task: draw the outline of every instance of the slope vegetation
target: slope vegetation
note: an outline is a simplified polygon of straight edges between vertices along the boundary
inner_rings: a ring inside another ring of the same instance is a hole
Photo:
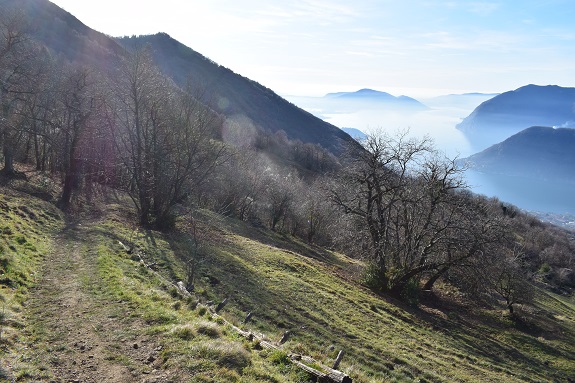
[[[4,214],[8,219],[2,238],[4,248],[20,250],[36,259],[22,275],[35,275],[35,280],[3,282],[2,295],[11,310],[3,318],[2,377],[25,382],[73,381],[144,382],[278,382],[308,381],[310,377],[287,362],[287,352],[308,355],[329,366],[340,349],[346,353],[340,368],[357,382],[448,382],[452,381],[567,382],[575,373],[575,301],[540,289],[535,307],[522,309],[523,321],[512,321],[497,308],[465,306],[454,291],[440,298],[423,300],[417,308],[374,295],[356,280],[362,263],[298,240],[201,210],[180,219],[177,230],[167,235],[131,226],[134,216],[126,201],[114,199],[100,205],[100,209],[64,226],[59,214],[51,204],[11,188],[2,188]],[[226,321],[276,342],[287,329],[293,334],[279,351],[267,351],[237,335]],[[191,297],[183,297],[173,285],[177,280],[185,280],[193,265],[196,285]],[[231,302],[220,312],[225,321],[213,317],[209,308],[226,298]],[[6,258],[4,274],[12,280],[13,258]],[[248,311],[253,313],[252,321],[242,323]]]

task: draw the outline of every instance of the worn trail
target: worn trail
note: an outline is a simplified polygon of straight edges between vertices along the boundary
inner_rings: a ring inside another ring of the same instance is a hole
[[[47,382],[158,382],[163,380],[153,366],[159,348],[150,340],[139,336],[137,319],[129,317],[129,307],[120,301],[109,301],[104,294],[96,294],[102,283],[98,275],[96,245],[90,242],[90,225],[67,227],[56,239],[55,251],[47,255],[41,279],[33,292],[27,308],[29,345],[23,347],[23,358],[27,358],[36,365]]]

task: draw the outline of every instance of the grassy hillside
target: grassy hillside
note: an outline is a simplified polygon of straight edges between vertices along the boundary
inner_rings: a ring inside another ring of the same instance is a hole
[[[97,381],[103,377],[112,382],[305,382],[310,377],[287,363],[287,352],[306,354],[330,366],[340,348],[347,352],[340,367],[357,382],[569,382],[575,371],[575,300],[539,289],[535,306],[520,309],[521,321],[513,321],[498,307],[472,307],[459,302],[455,291],[442,297],[422,300],[417,308],[374,295],[357,282],[361,263],[336,253],[205,211],[195,212],[192,226],[188,216],[181,219],[177,230],[168,235],[139,229],[129,223],[134,221],[127,201],[117,200],[102,203],[98,211],[66,225],[53,205],[29,194],[3,186],[0,195],[2,217],[3,298],[1,377],[27,382],[72,381]],[[276,341],[289,329],[293,335],[279,351],[269,352],[237,335],[224,320],[213,318],[208,307],[228,296],[231,301],[220,313],[227,321]],[[185,298],[178,294],[172,283],[186,278],[186,263],[192,255],[197,266],[194,296]],[[191,232],[195,226],[199,248],[194,248]],[[241,323],[248,312],[255,314],[248,324]],[[119,242],[134,249],[129,254]]]
[[[206,254],[203,258],[204,287],[210,297],[231,297],[233,302],[226,315],[237,322],[248,312],[255,312],[257,328],[276,337],[287,328],[296,334],[285,347],[294,351],[308,353],[329,365],[338,349],[346,350],[347,355],[342,364],[343,370],[359,382],[417,381],[438,382],[462,381],[471,382],[499,381],[518,382],[568,381],[567,377],[575,376],[575,322],[575,302],[572,297],[565,297],[539,290],[536,306],[522,309],[523,321],[513,321],[499,308],[479,308],[460,304],[456,293],[421,303],[419,307],[410,307],[375,295],[357,283],[357,271],[360,266],[357,262],[326,250],[311,247],[288,238],[280,237],[273,233],[246,227],[239,223],[211,215],[209,227],[203,227]]]

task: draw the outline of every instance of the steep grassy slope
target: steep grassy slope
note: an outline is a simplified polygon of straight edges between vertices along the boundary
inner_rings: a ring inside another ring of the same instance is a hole
[[[82,213],[82,218],[64,223],[62,214],[50,203],[33,196],[39,194],[48,199],[47,192],[19,181],[18,190],[8,187],[0,187],[1,235],[1,282],[2,316],[0,322],[0,381],[37,382],[226,382],[271,382],[284,383],[307,380],[307,375],[286,362],[286,353],[256,350],[258,344],[245,341],[220,320],[215,320],[207,307],[192,297],[184,299],[172,285],[183,273],[166,240],[157,233],[136,230],[127,220],[133,218],[123,204],[105,204],[99,214]],[[127,254],[118,240],[137,246],[137,254]],[[154,260],[156,271],[144,266],[141,259]]]
[[[198,249],[193,246],[190,221],[182,218],[177,231],[168,235],[139,229],[130,224],[133,219],[127,200],[103,204],[98,215],[91,214],[66,226],[52,205],[25,193],[3,188],[1,198],[3,235],[3,257],[11,270],[16,270],[14,258],[22,254],[33,260],[17,273],[10,271],[10,284],[3,281],[2,296],[10,310],[3,318],[2,377],[27,382],[74,381],[96,382],[103,378],[110,382],[306,382],[308,376],[287,363],[286,352],[307,354],[329,366],[340,349],[346,352],[341,368],[357,382],[568,382],[575,373],[575,303],[572,297],[563,297],[540,289],[536,305],[521,311],[522,321],[513,321],[496,308],[476,308],[459,303],[455,291],[441,301],[423,302],[416,308],[379,297],[357,283],[361,263],[344,256],[207,212],[194,212]],[[258,342],[247,342],[222,320],[211,317],[208,301],[219,302],[226,296],[231,302],[220,312],[225,320],[276,342],[287,329],[293,334],[277,353],[259,349]],[[172,283],[186,278],[185,262],[192,256],[197,267],[194,296],[187,298],[180,296]],[[248,312],[255,314],[248,324],[241,323]],[[134,248],[129,254],[119,242]]]
[[[50,203],[34,196],[46,196],[44,188],[32,185],[20,180],[12,181],[10,187],[6,187],[6,181],[0,177],[0,380],[7,377],[4,355],[9,352],[13,352],[17,346],[23,329],[26,324],[25,305],[30,295],[30,291],[41,277],[41,265],[46,254],[53,250],[53,235],[62,228],[62,220],[60,212]]]
[[[329,364],[339,348],[345,350],[347,355],[342,364],[344,370],[358,382],[405,381],[449,382],[453,381],[480,382],[490,381],[523,382],[568,381],[568,377],[575,376],[575,300],[540,290],[535,308],[524,308],[522,321],[512,321],[500,309],[476,308],[457,303],[457,299],[449,299],[450,303],[421,304],[419,308],[409,307],[374,295],[353,280],[360,264],[343,256],[280,237],[273,233],[248,228],[239,223],[211,216],[209,226],[203,227],[205,250],[201,262],[205,289],[210,297],[231,297],[233,302],[227,310],[228,317],[239,322],[247,312],[255,312],[255,325],[261,331],[278,337],[287,328],[295,333],[286,347],[295,351],[307,353]]]

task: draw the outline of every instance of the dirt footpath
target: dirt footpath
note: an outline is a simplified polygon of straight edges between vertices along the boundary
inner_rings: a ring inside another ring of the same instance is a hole
[[[151,340],[141,335],[141,324],[129,316],[129,306],[123,302],[106,300],[105,294],[97,294],[101,281],[98,276],[95,244],[90,243],[89,225],[67,227],[56,239],[55,251],[47,256],[41,279],[36,287],[31,293],[27,308],[26,344],[22,345],[22,360],[34,366],[28,377],[23,373],[17,381],[32,382],[116,382],[120,383],[141,382],[165,382],[167,377],[155,368],[159,352],[161,348]]]

